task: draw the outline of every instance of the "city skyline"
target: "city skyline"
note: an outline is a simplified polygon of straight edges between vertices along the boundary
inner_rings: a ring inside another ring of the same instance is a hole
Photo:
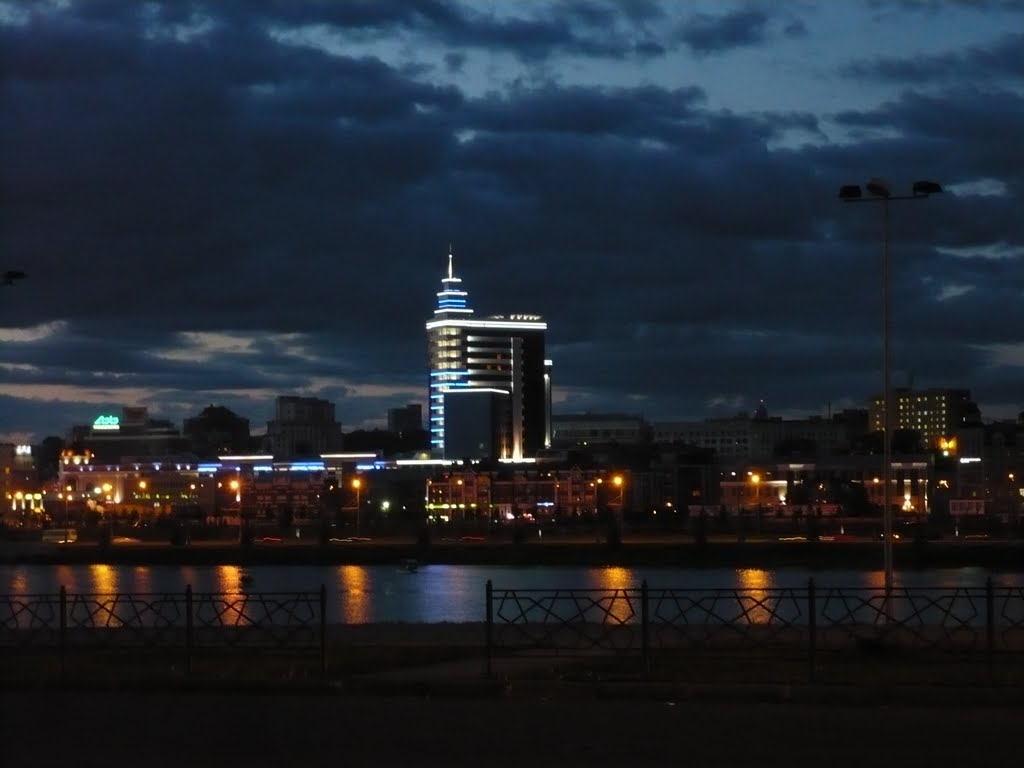
[[[25,271],[27,278],[0,287],[0,442],[34,442],[122,405],[139,405],[178,424],[213,402],[264,425],[280,393],[320,397],[335,403],[345,430],[383,426],[388,408],[426,400],[424,327],[450,243],[479,313],[533,312],[547,321],[555,413],[624,412],[659,421],[729,417],[765,401],[771,414],[796,418],[865,405],[881,388],[881,210],[839,203],[838,187],[884,175],[901,194],[920,178],[938,181],[946,190],[922,203],[892,206],[893,384],[969,388],[986,419],[1015,417],[1024,407],[1024,348],[1019,261],[1024,252],[1024,168],[1015,144],[1024,131],[1024,54],[1024,6],[1010,3],[372,3],[0,3],[0,199],[0,269]]]

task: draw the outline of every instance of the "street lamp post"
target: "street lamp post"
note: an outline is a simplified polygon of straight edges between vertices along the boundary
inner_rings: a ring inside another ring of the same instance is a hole
[[[353,478],[352,485],[356,492],[356,508],[355,513],[356,531],[356,535],[359,536],[360,528],[360,504],[361,500],[360,496],[361,486],[361,480],[358,478]]]
[[[229,489],[234,492],[234,500],[237,506],[239,519],[241,521],[242,514],[241,501],[241,483],[239,479],[236,478],[229,481]]]
[[[237,507],[238,521],[240,542],[245,542],[245,523],[244,506],[242,502],[242,488],[241,473],[236,477],[229,481],[229,489],[234,492],[234,497]]]
[[[1017,500],[1018,494],[1014,485],[1015,477],[1014,473],[1010,472],[1007,476],[1008,482],[1008,487],[1007,518],[1011,526],[1011,537],[1016,537],[1017,509]]]
[[[927,199],[932,194],[943,192],[941,185],[931,181],[915,181],[910,195],[893,195],[889,184],[881,179],[873,177],[865,186],[870,197],[864,197],[860,185],[843,185],[839,192],[840,199],[846,203],[869,202],[882,203],[882,300],[883,356],[882,366],[883,384],[882,428],[883,434],[883,547],[884,579],[887,614],[893,586],[893,554],[892,550],[893,520],[891,505],[891,438],[890,323],[889,254],[889,202]]]
[[[69,521],[68,506],[71,501],[71,485],[65,485],[65,544],[68,544],[68,529]]]
[[[617,500],[617,528],[618,526],[620,536],[622,535],[623,523],[624,489],[623,485],[624,481],[622,475],[615,475],[613,478],[613,483],[617,489],[618,493]]]

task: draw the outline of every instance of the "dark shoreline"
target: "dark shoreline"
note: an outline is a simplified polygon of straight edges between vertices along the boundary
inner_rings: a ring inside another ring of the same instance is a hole
[[[472,545],[443,543],[424,546],[407,543],[365,543],[352,545],[256,546],[244,550],[236,544],[205,544],[196,546],[75,544],[71,546],[27,544],[9,544],[0,548],[0,564],[242,565],[358,565],[395,564],[411,558],[422,564],[548,566],[605,566],[711,568],[741,568],[880,569],[882,548],[875,542],[756,542],[752,543],[712,542],[699,546],[691,542],[661,542],[625,543],[615,549],[604,544],[546,542],[542,544],[500,544]],[[1006,541],[940,542],[904,543],[894,546],[894,561],[896,569],[919,570],[942,568],[977,567],[996,572],[1024,572],[1024,544]]]

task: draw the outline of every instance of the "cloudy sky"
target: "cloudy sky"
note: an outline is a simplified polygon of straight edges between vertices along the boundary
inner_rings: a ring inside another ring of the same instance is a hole
[[[622,411],[661,421],[731,415],[765,400],[770,414],[796,417],[864,405],[881,381],[881,206],[840,204],[838,186],[884,176],[899,193],[921,178],[942,182],[945,194],[891,205],[894,384],[970,387],[988,419],[1015,416],[1024,406],[1024,33],[1024,3],[913,1],[521,2],[222,0],[0,2],[0,269],[24,269],[28,278],[0,289],[0,440],[37,440],[130,404],[178,422],[209,404],[224,404],[262,428],[279,393],[332,399],[345,429],[382,425],[386,408],[427,399],[425,333],[450,248],[477,313],[542,313],[555,366],[556,413]]]

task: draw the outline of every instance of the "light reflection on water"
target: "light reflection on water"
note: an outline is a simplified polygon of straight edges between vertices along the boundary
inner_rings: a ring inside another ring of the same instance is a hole
[[[610,566],[602,569],[594,569],[588,574],[591,578],[590,588],[607,590],[626,589],[638,586],[636,578],[631,569],[615,566]]]
[[[772,613],[766,602],[769,596],[769,591],[773,587],[771,571],[757,569],[737,569],[738,587],[750,591],[745,593],[744,612],[748,621],[752,623],[766,623],[770,621]]]
[[[215,587],[213,591],[224,593],[233,593],[242,591],[243,587],[243,577],[245,573],[244,569],[236,565],[221,565],[215,567],[214,578]]]
[[[118,570],[113,566],[102,564],[95,564],[89,566],[91,577],[95,586],[87,591],[99,593],[111,593],[120,591],[118,587]],[[130,591],[139,592],[145,591],[140,588],[135,590],[134,588]]]
[[[885,572],[880,570],[879,571],[865,572],[865,582],[863,586],[878,589],[885,589]],[[893,586],[899,586],[899,582],[896,578],[894,573]]]
[[[80,569],[67,565],[59,565],[55,567],[55,581],[57,585],[62,585],[70,592],[80,593],[90,591],[82,587],[79,582],[78,573]],[[21,573],[20,575],[23,580],[28,580],[28,573]],[[43,591],[56,591],[52,589],[43,590],[29,589],[28,592]]]
[[[341,607],[343,623],[367,623],[372,622],[370,606],[372,601],[370,592],[369,576],[365,567],[347,565],[338,567],[338,587],[343,599]]]
[[[637,589],[645,579],[651,589],[670,588],[753,589],[755,595],[774,588],[804,589],[812,576],[820,591],[832,587],[879,588],[883,583],[882,572],[841,570],[815,572],[802,569],[703,569],[542,566],[464,566],[424,565],[413,574],[395,565],[355,566],[219,566],[0,565],[0,594],[56,594],[62,585],[71,593],[149,592],[154,593],[184,592],[187,584],[197,593],[317,592],[325,585],[328,622],[473,622],[485,619],[485,584],[490,579],[496,589]],[[949,588],[983,586],[990,573],[978,568],[895,573],[895,586]],[[1021,585],[1024,581],[1022,574],[992,574],[996,585]],[[767,608],[754,606],[758,621],[767,620]]]
[[[150,570],[148,566],[137,566],[133,569],[132,576],[133,582],[138,585],[138,591],[144,593],[151,593],[153,590]]]

